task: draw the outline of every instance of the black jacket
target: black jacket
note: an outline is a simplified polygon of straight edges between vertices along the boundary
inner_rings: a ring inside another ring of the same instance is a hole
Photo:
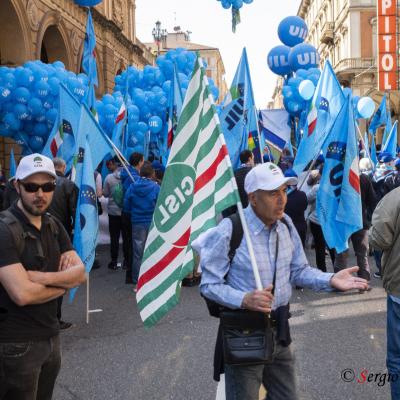
[[[285,209],[285,213],[290,216],[300,236],[302,232],[305,233],[307,229],[306,221],[304,215],[306,208],[307,210],[308,202],[306,194],[302,191],[296,189],[287,195],[287,203]]]
[[[57,171],[56,186],[52,202],[48,210],[49,213],[59,219],[70,237],[72,236],[77,202],[78,188],[74,183]]]
[[[360,176],[360,183],[361,197],[362,209],[363,229],[368,229],[371,225],[371,217],[373,213],[378,202],[378,199],[376,194],[370,177],[365,174],[361,173]]]

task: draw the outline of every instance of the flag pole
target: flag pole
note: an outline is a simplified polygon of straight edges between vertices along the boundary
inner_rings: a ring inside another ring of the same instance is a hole
[[[261,135],[258,120],[258,116],[257,111],[255,106],[254,104],[253,110],[254,110],[256,126],[257,126],[258,140],[259,144],[260,154],[261,164],[263,164],[264,163],[263,158],[263,150],[261,142]]]
[[[371,163],[375,170],[375,168],[374,164],[371,158],[369,149],[366,147],[365,142],[363,138],[359,127],[357,122],[355,120],[354,122],[356,126],[359,137],[363,145],[363,146],[366,150],[367,156]]]
[[[242,224],[244,236],[246,241],[252,267],[257,289],[262,290],[263,288],[258,267],[257,264],[253,247],[250,236],[248,227],[247,222],[244,215],[243,208],[241,201],[239,200],[237,203],[238,212]],[[222,133],[220,130],[219,139],[222,143],[223,146],[226,150],[226,144]],[[219,118],[216,112],[214,112],[214,117],[216,124],[221,130]],[[232,164],[229,155],[226,159],[229,168],[233,171]],[[214,101],[211,94],[212,93],[208,93],[209,100],[213,107],[215,107]],[[235,179],[231,179],[231,183],[234,188],[237,192],[237,185]],[[207,88],[207,90],[209,86],[207,77],[204,74],[204,80]],[[199,56],[199,63],[201,68],[205,68],[203,66],[202,60]]]

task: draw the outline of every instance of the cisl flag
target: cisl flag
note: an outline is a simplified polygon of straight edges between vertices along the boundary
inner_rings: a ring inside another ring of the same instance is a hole
[[[145,326],[150,327],[158,321],[173,307],[178,303],[182,279],[193,270],[194,262],[193,254],[190,243],[204,231],[217,225],[216,215],[226,208],[240,202],[230,160],[208,86],[207,78],[199,60],[197,61],[187,92],[169,158],[145,249],[139,276],[137,298],[140,314]]]

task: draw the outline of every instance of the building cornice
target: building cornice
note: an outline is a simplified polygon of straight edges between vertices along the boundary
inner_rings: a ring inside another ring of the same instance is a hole
[[[113,33],[116,39],[125,47],[140,57],[143,57],[144,52],[142,48],[136,44],[126,37],[122,31],[115,22],[108,19],[101,13],[96,9],[92,8],[92,12],[93,20],[97,22],[101,27]]]

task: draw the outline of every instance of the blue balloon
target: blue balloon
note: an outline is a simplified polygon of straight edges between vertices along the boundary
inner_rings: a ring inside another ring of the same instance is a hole
[[[59,61],[54,61],[52,65],[56,68],[65,69],[65,66],[63,62]]]
[[[287,80],[287,85],[291,87],[293,88],[291,89],[297,89],[302,81],[302,79],[301,78],[293,77],[291,78],[289,78],[288,82]]]
[[[40,152],[43,148],[44,144],[44,140],[42,137],[38,136],[31,136],[29,139],[28,144],[29,142],[29,146],[33,152]]]
[[[285,97],[289,97],[293,96],[293,91],[292,87],[288,85],[284,85],[282,88],[282,95]]]
[[[11,90],[9,88],[0,86],[0,104],[9,100],[11,96]]]
[[[60,80],[56,77],[51,77],[48,82],[50,89],[51,94],[54,96],[58,96],[59,94],[59,90]]]
[[[159,133],[162,129],[163,125],[163,123],[160,117],[156,116],[152,116],[148,121],[148,125],[150,132],[155,134]]]
[[[318,52],[315,47],[311,45],[306,43],[302,43],[297,45],[291,49],[289,56],[289,62],[292,70],[296,71],[299,69],[306,69],[315,68],[319,65],[320,59]]]
[[[316,74],[312,74],[310,75],[309,75],[307,79],[308,79],[313,82],[314,85],[316,86],[318,83],[320,77],[321,76]]]
[[[43,81],[39,81],[35,86],[35,93],[37,97],[41,99],[45,99],[49,94],[50,90],[50,87],[48,83]]]
[[[13,110],[16,117],[20,120],[25,120],[27,119],[29,115],[28,113],[28,109],[25,105],[20,103],[16,103]]]
[[[232,6],[232,7],[236,9],[240,9],[243,5],[243,0],[231,0]]]
[[[21,122],[18,119],[13,113],[9,112],[7,112],[3,119],[3,122],[7,130],[19,131],[17,130],[19,130],[21,126]]]
[[[307,79],[309,74],[308,75],[308,71],[304,69],[298,69],[296,72],[296,77],[302,78],[303,79]]]
[[[35,123],[33,130],[33,134],[37,136],[43,137],[47,137],[48,132],[48,128],[46,123],[40,122],[36,124]]]
[[[361,97],[357,104],[357,108],[358,112],[361,117],[361,118],[368,119],[372,116],[375,110],[375,104],[373,100],[369,97]]]
[[[148,130],[148,126],[147,124],[143,122],[139,122],[138,125],[138,130],[143,133],[146,133]]]
[[[224,9],[229,9],[231,7],[231,3],[230,0],[221,0],[221,4]]]
[[[298,16],[290,16],[283,19],[280,23],[278,27],[278,35],[283,44],[292,47],[304,42],[308,34],[308,28],[306,23],[303,19]]]
[[[30,87],[30,86],[34,80],[34,77],[32,72],[29,68],[19,67],[21,68],[17,68],[15,72],[16,82],[19,86]]]
[[[305,100],[307,101],[311,99],[313,96],[315,91],[315,87],[312,81],[306,79],[301,82],[298,89],[299,91],[300,96]]]
[[[291,67],[289,62],[289,58],[290,48],[284,45],[280,45],[271,49],[269,53],[267,58],[269,67],[275,74],[280,75],[288,75],[291,71]]]
[[[41,100],[35,97],[32,97],[28,103],[28,109],[33,116],[39,115],[43,110],[43,106]]]
[[[55,125],[54,124],[57,118],[58,114],[58,113],[57,109],[53,108],[50,108],[46,113],[46,120],[49,126]]]

